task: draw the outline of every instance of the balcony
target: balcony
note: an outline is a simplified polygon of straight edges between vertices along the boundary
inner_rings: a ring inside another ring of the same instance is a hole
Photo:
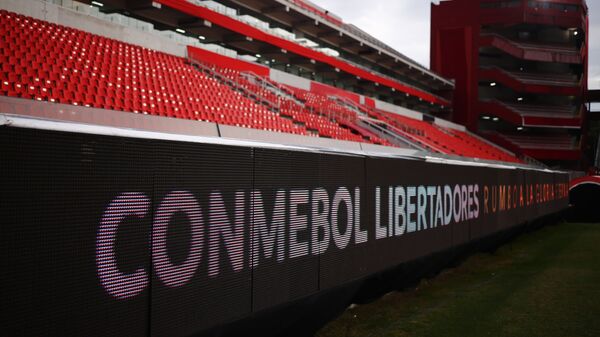
[[[539,160],[579,160],[581,156],[580,146],[574,137],[566,133],[561,134],[539,135],[530,135],[522,133],[516,134],[492,132],[488,132],[484,135],[491,140],[517,153],[529,156]]]
[[[551,74],[529,73],[507,71],[497,67],[486,67],[479,70],[479,78],[496,82],[501,83],[517,92],[558,95],[571,96],[578,96],[582,94],[581,81],[573,74]]]
[[[541,127],[581,128],[581,111],[575,109],[571,106],[555,106],[539,105],[517,104],[508,103],[495,100],[479,101],[479,110],[481,114],[491,114],[511,123],[518,126]]]
[[[512,56],[525,60],[547,62],[553,62],[575,64],[582,64],[582,54],[581,50],[571,46],[564,45],[542,44],[527,42],[522,42],[514,41],[498,34],[489,33],[491,34],[482,34],[480,38],[480,46],[494,47]]]
[[[515,24],[525,23],[532,24],[571,27],[576,27],[582,29],[587,29],[587,8],[584,1],[578,0],[562,0],[561,3],[550,3],[547,1],[538,1],[522,0],[512,1],[511,6],[499,6],[497,5],[508,1],[488,0],[483,0],[481,6],[480,16],[482,24],[495,24],[499,23],[506,24],[510,23]]]

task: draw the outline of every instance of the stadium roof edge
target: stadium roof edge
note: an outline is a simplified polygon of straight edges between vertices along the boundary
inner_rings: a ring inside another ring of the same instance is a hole
[[[208,8],[196,5],[183,0],[156,0],[155,3],[158,3],[175,11],[189,16],[203,19],[216,24],[214,21],[221,21],[220,25],[227,29],[231,29],[249,37],[254,40],[265,40],[264,42],[285,50],[323,63],[342,70],[348,73],[373,82],[377,84],[380,84],[420,98],[433,104],[438,104],[442,106],[449,106],[452,104],[446,99],[440,97],[429,91],[408,85],[398,80],[389,79],[381,76],[374,72],[363,69],[350,63],[313,50],[291,41],[286,40],[270,34],[259,29]]]
[[[380,54],[385,54],[391,58],[403,63],[409,68],[413,68],[430,76],[435,80],[447,86],[454,87],[454,81],[443,77],[396,50],[388,46],[384,43],[350,23],[345,23],[342,25],[337,25],[305,9],[289,0],[273,0],[273,2],[278,3],[282,6],[292,8],[296,13],[304,15],[312,21],[317,22],[321,25],[326,25],[329,29],[338,31],[344,35],[350,37],[358,43],[368,46]],[[271,15],[265,15],[260,9],[255,7],[253,2],[245,0],[216,0],[221,3],[234,4],[242,7],[256,14],[261,14],[267,16],[272,20],[289,26],[293,26],[293,22],[288,22],[275,18]],[[383,46],[379,46],[365,38],[360,37],[356,32],[352,32],[348,27],[356,27],[362,34],[366,34],[373,39],[378,41]]]
[[[388,46],[388,47],[394,51],[393,53],[386,49],[375,45],[371,42],[365,39],[360,37],[353,33],[343,27],[337,27],[333,26],[333,28],[340,28],[346,34],[353,37],[357,40],[369,45],[373,48],[376,49],[393,57],[399,57],[401,61],[402,61],[413,67],[425,72],[441,82],[443,82],[449,85],[454,86],[454,80],[447,79],[427,68],[426,66],[422,65],[399,51]],[[353,26],[372,37],[384,45],[387,46],[387,45],[358,27],[351,23],[345,23],[345,25]],[[279,2],[290,3],[290,0],[274,0]],[[309,15],[316,16],[309,12],[303,11],[305,15]],[[333,25],[331,23],[325,22],[329,25]],[[296,4],[291,3],[292,7]],[[236,1],[244,1],[242,0],[233,0]],[[300,8],[301,12],[303,10]]]

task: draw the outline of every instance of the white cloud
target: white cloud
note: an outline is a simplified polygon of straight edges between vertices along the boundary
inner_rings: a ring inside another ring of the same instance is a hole
[[[405,55],[424,65],[429,68],[430,2],[421,0],[403,0],[399,1],[381,0],[315,0],[314,2],[320,6],[341,17],[347,23],[352,23]]]
[[[429,67],[430,29],[430,1],[420,0],[371,0],[367,1],[361,0],[312,0],[318,5],[341,17],[344,21],[355,25],[394,48],[405,55],[424,65]],[[600,38],[595,38],[600,32],[600,1],[588,1],[591,22],[590,29],[589,87],[593,89],[600,89]]]

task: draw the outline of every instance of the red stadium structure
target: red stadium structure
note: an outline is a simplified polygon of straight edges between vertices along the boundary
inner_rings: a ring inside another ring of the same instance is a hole
[[[4,0],[0,2],[0,229],[1,263],[7,276],[0,280],[4,296],[3,334],[10,335],[162,336],[293,335],[308,334],[356,299],[372,297],[387,280],[406,284],[476,250],[493,247],[526,229],[555,219],[568,208],[570,174],[550,168],[529,156],[572,167],[582,156],[573,139],[579,136],[583,118],[578,108],[585,91],[587,22],[585,3],[563,0],[559,2],[515,1],[449,1],[433,7],[433,70],[428,69],[339,17],[306,0],[82,0]],[[522,101],[500,103],[501,99],[522,95]],[[503,123],[478,118],[502,117]],[[514,69],[521,59],[526,68]]]
[[[466,126],[469,130],[483,134],[487,138],[519,154],[524,154],[556,167],[582,169],[590,163],[581,155],[586,147],[587,112],[585,104],[588,75],[588,10],[584,0],[537,1],[521,0],[454,0],[432,5],[431,37],[431,68],[446,77],[457,79],[452,120]]]
[[[314,77],[323,77],[323,82],[356,88],[360,92],[381,86],[389,86],[386,98],[409,107],[416,107],[432,112],[449,106],[449,101],[435,95],[429,83],[437,80],[433,73],[417,87],[406,84],[400,80],[364,70],[357,66],[273,36],[213,11],[184,1],[173,1],[172,7],[144,9],[144,13],[158,12],[162,15],[183,16],[195,22],[187,12],[209,17],[214,24],[223,19],[223,32],[201,27],[194,31],[205,39],[228,40],[219,35],[247,32],[255,39],[264,38],[266,44],[275,43],[279,49],[254,43],[242,45],[253,53],[272,59],[271,68],[222,55],[192,46],[187,47],[187,58],[161,53],[74,29],[51,25],[24,17],[10,16],[7,12],[3,18],[8,39],[12,44],[21,46],[22,50],[5,49],[6,67],[15,67],[15,72],[4,72],[2,91],[5,95],[60,103],[211,122],[244,127],[345,140],[413,148],[445,154],[504,161],[519,161],[512,154],[468,133],[461,127],[441,120],[432,123],[424,120],[428,117],[417,112],[389,113],[403,109],[363,95],[277,71],[275,65],[295,61],[298,73]],[[150,73],[141,69],[150,63],[160,65]],[[72,55],[84,49],[88,52],[81,56],[75,59]],[[20,57],[25,53],[38,56],[34,60]],[[330,68],[334,77],[333,82],[326,80]],[[34,24],[23,28],[21,19]],[[112,55],[99,52],[110,47]],[[31,60],[40,67],[26,67]],[[399,62],[400,57],[391,55],[392,62]],[[49,42],[44,45],[37,44],[40,38]],[[305,56],[306,64],[294,59]],[[72,39],[65,49],[64,38]],[[446,80],[435,86],[451,85]],[[238,49],[238,39],[230,44]],[[103,8],[114,10],[107,2]],[[47,62],[48,58],[57,59],[52,64]],[[133,76],[139,76],[141,81],[135,81]]]

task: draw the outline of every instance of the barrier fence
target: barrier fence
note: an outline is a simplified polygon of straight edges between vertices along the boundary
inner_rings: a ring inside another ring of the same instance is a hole
[[[443,164],[411,159],[316,151],[306,149],[221,144],[102,135],[0,126],[0,237],[4,317],[3,331],[9,335],[70,335],[185,336],[244,318],[253,313],[343,285],[430,254],[460,246],[566,208],[568,203],[568,174],[528,169]]]

